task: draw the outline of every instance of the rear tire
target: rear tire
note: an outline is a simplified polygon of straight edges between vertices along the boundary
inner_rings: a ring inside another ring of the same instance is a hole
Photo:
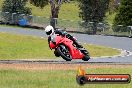
[[[72,59],[72,58],[67,47],[63,45],[60,45],[57,49],[57,51],[63,59],[67,61],[71,61]]]

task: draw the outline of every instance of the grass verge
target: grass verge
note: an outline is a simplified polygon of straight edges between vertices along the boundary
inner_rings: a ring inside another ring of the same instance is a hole
[[[53,55],[53,51],[50,50],[48,46],[49,46],[47,40],[48,39],[34,37],[30,36],[25,36],[13,34],[5,33],[0,33],[0,58],[1,60],[8,59],[40,59],[55,58],[54,53]],[[91,45],[86,44],[86,45],[83,46],[89,51],[91,56],[93,57],[102,56],[110,56],[120,54],[120,52],[118,50],[114,49],[101,46]]]
[[[73,2],[67,3],[63,3],[60,9],[59,16],[60,19],[64,19],[77,21],[81,21],[81,18],[79,18],[79,11],[78,2],[74,1]],[[32,14],[35,16],[50,17],[51,12],[50,9],[50,5],[45,6],[43,9],[41,9],[37,7],[34,6],[28,2],[26,6],[30,8],[31,8]],[[106,19],[105,20],[109,21],[107,22],[111,24],[113,21],[113,19],[115,15],[112,14],[112,16],[107,13],[106,14]],[[0,11],[2,8],[2,4],[4,0],[0,0]]]
[[[83,88],[81,87],[86,88],[131,88],[132,84],[132,83],[126,84],[88,84],[83,86],[79,86],[76,82],[76,79],[75,79],[77,72],[76,70],[50,70],[44,71],[46,70],[36,71],[29,71],[21,70],[5,69],[1,69],[0,72],[0,76],[1,78],[0,83],[0,87],[3,88]],[[88,68],[87,71],[88,74],[128,74],[132,75],[132,71],[131,73],[132,68],[130,67],[125,68],[125,67],[123,68]]]
[[[79,15],[78,11],[79,13],[78,3],[77,2],[73,2],[69,3],[63,3],[60,9],[59,16],[60,19],[75,20],[77,21],[80,20]],[[50,16],[51,12],[50,9],[50,5],[45,6],[43,9],[41,9],[37,7],[34,6],[28,2],[26,6],[32,9],[31,10],[31,11],[34,16],[51,17]],[[0,11],[2,8],[2,4],[4,0],[0,0]]]

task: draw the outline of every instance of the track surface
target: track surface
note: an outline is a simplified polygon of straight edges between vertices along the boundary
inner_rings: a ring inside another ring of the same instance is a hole
[[[122,49],[124,50],[131,51],[132,53],[132,38],[120,37],[108,36],[94,35],[80,34],[70,33],[77,38],[79,42],[94,44],[106,46],[114,48]],[[82,60],[74,60],[70,62],[66,62],[63,60],[56,60],[40,61],[27,61],[23,60],[19,61],[18,60],[10,61],[0,61],[2,63],[29,63],[33,62],[40,63],[69,63],[73,64],[78,63],[76,64],[81,63],[97,63],[95,62],[102,63],[125,63],[123,64],[127,63],[132,64],[132,55],[128,55],[130,56],[121,57],[107,58],[109,57],[103,58],[91,59],[87,62],[83,62]],[[4,27],[0,27],[0,32],[5,32],[12,33],[16,34],[29,35],[40,37],[44,37],[47,38],[46,34],[45,34],[44,30],[28,29],[16,28]]]

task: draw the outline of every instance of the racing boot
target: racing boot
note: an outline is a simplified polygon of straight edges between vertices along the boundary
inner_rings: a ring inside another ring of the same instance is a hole
[[[71,40],[72,40],[74,44],[75,44],[77,48],[83,48],[83,46],[78,43],[77,40],[74,39],[73,36],[72,36],[69,34],[65,35]]]
[[[74,45],[75,44],[77,48],[83,48],[82,44],[81,46],[77,41],[74,41]]]

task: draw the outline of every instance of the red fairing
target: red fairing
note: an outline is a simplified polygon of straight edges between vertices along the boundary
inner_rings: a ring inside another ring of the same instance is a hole
[[[51,39],[54,40],[52,41],[50,41],[50,47],[51,49],[55,49],[57,47],[61,44],[63,44],[69,48],[69,51],[72,57],[72,59],[82,59],[84,56],[83,52],[82,54],[80,50],[75,47],[74,48],[73,41],[67,38],[65,37],[67,36],[63,37],[59,35],[57,35]],[[52,42],[54,41],[55,43]]]
[[[51,49],[55,49],[56,47],[54,43],[52,42],[50,42],[50,47]]]
[[[71,53],[72,59],[82,59],[84,57],[84,54],[81,53],[76,47],[73,46],[73,41],[67,38],[63,38],[63,39],[61,39],[62,41],[61,42],[69,48],[70,52]],[[59,40],[58,40],[58,43],[59,43]],[[59,38],[58,38],[59,39]]]
[[[72,58],[75,59],[80,59],[84,57],[84,53],[83,55],[79,50],[74,48],[73,51],[75,52],[72,54]]]
[[[74,43],[71,41],[69,42],[64,42],[64,44],[68,47],[69,47],[71,55],[73,59],[82,59],[84,56],[84,54],[83,54],[76,48],[72,45]]]

